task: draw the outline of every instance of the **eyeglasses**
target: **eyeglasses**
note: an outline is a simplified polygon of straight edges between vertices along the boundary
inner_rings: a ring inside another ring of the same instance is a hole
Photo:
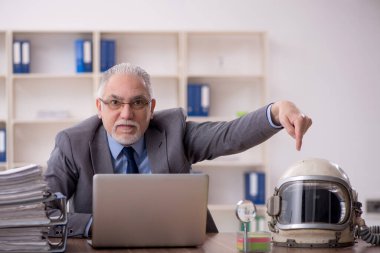
[[[144,98],[138,98],[134,99],[130,102],[124,102],[116,99],[104,100],[100,98],[99,99],[100,101],[106,105],[112,110],[117,110],[121,108],[126,104],[127,104],[134,110],[140,110],[147,106],[151,101]]]

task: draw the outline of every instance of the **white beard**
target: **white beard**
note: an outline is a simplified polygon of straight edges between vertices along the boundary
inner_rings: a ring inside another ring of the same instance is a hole
[[[140,126],[137,122],[130,120],[120,120],[116,122],[112,130],[112,134],[111,135],[116,141],[122,145],[127,146],[131,145],[135,143],[140,139],[142,135]],[[122,125],[123,124],[132,125],[136,127],[137,129],[136,133],[134,135],[126,137],[127,136],[121,135],[121,136],[116,133],[116,129],[118,125]]]

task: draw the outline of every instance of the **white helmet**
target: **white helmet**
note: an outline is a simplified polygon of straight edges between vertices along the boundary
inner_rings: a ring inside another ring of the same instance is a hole
[[[346,174],[339,166],[323,159],[310,159],[300,161],[291,166],[281,178],[275,189],[274,195],[267,202],[268,225],[272,233],[272,238],[274,245],[292,247],[341,247],[353,245],[355,240],[356,219],[361,213],[360,209],[361,205],[357,200],[357,193],[352,187]]]

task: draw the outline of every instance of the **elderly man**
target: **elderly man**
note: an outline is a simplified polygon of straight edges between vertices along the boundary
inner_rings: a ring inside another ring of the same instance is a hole
[[[141,68],[128,63],[124,63],[115,66],[104,73],[98,92],[96,102],[98,113],[92,117],[71,128],[64,130],[57,135],[54,149],[48,162],[48,167],[45,177],[52,192],[61,192],[71,200],[71,209],[68,226],[69,236],[87,237],[91,234],[92,214],[92,177],[98,173],[189,173],[193,164],[201,161],[244,151],[265,141],[283,128],[296,140],[296,150],[301,148],[303,136],[312,123],[311,119],[304,115],[300,111],[293,103],[286,101],[280,101],[258,109],[245,116],[229,122],[215,122],[199,123],[187,121],[184,109],[178,108],[154,112],[156,101],[152,96],[152,91],[149,74]],[[207,232],[218,232],[209,212],[206,227]]]

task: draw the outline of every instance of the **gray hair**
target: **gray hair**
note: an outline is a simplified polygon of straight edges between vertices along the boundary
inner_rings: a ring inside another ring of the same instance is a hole
[[[134,65],[130,63],[122,63],[114,66],[109,69],[103,73],[98,90],[97,91],[97,97],[101,98],[103,96],[105,87],[112,76],[116,74],[127,74],[134,75],[140,78],[145,86],[147,90],[150,97],[151,99],[153,94],[150,80],[150,76],[145,70],[138,66]]]

